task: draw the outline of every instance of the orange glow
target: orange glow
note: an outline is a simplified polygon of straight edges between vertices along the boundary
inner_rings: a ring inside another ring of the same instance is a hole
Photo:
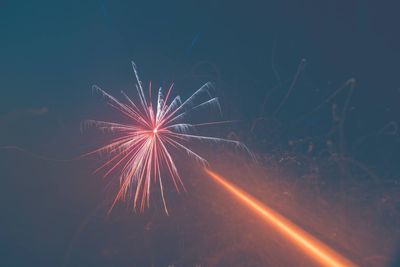
[[[217,174],[207,169],[205,170],[211,178],[226,189],[245,205],[250,208],[260,216],[271,226],[310,257],[322,266],[338,267],[351,266],[357,266],[349,260],[345,258],[297,226],[293,223],[242,190],[229,182]]]

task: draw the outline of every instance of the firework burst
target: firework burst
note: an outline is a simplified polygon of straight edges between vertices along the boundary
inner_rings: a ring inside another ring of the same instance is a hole
[[[148,87],[148,98],[144,92],[143,85],[138,76],[135,64],[132,61],[132,65],[136,80],[137,99],[133,99],[121,91],[124,101],[120,101],[94,84],[93,89],[103,95],[107,103],[127,119],[130,123],[122,123],[92,120],[86,121],[86,125],[95,127],[105,131],[113,133],[113,139],[107,144],[87,154],[106,153],[111,157],[94,171],[104,171],[104,177],[114,175],[119,177],[119,190],[110,209],[111,210],[119,200],[128,201],[133,201],[133,207],[142,211],[149,206],[151,189],[152,185],[159,185],[165,211],[168,212],[164,194],[163,180],[167,177],[172,180],[173,185],[177,191],[186,190],[178,171],[171,150],[182,151],[202,165],[208,164],[206,160],[190,148],[191,142],[195,140],[201,141],[229,143],[247,150],[241,143],[236,141],[195,134],[195,128],[202,126],[224,123],[228,121],[209,122],[198,124],[193,124],[189,122],[192,113],[201,111],[205,109],[216,109],[220,111],[220,106],[217,98],[212,96],[210,91],[212,84],[207,82],[183,102],[179,95],[171,99],[171,92],[173,88],[173,84],[167,89],[165,96],[161,87],[153,100],[152,95],[151,81]]]

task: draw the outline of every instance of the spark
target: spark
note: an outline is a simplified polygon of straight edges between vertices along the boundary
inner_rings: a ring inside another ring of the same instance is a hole
[[[277,231],[299,248],[303,252],[322,266],[337,267],[355,267],[356,265],[308,233],[281,215],[265,205],[253,197],[214,172],[206,168],[205,169],[206,173],[215,181],[239,200],[245,205],[252,210]]]
[[[192,113],[213,109],[220,111],[220,106],[217,98],[211,95],[212,84],[208,82],[202,86],[183,102],[179,96],[171,97],[173,83],[166,91],[166,95],[160,87],[156,98],[152,99],[152,86],[150,81],[148,88],[148,98],[144,92],[143,85],[139,78],[135,64],[131,62],[136,80],[137,99],[132,99],[125,92],[121,92],[125,101],[120,101],[97,86],[93,85],[93,90],[100,93],[105,99],[108,105],[117,111],[126,119],[126,123],[91,120],[86,121],[86,126],[94,126],[102,130],[113,134],[113,138],[108,144],[84,155],[90,155],[96,153],[106,153],[110,158],[94,171],[103,171],[105,177],[115,174],[119,177],[119,189],[110,209],[111,210],[119,200],[125,201],[133,199],[133,208],[142,211],[149,206],[151,189],[153,185],[158,184],[165,211],[168,214],[164,191],[165,185],[164,181],[165,177],[169,177],[176,191],[186,190],[175,163],[175,160],[171,151],[175,150],[183,152],[203,166],[207,164],[206,160],[190,148],[193,141],[221,142],[229,143],[247,150],[241,143],[236,141],[196,134],[195,129],[201,126],[221,124],[227,121],[219,121],[194,124],[189,122]]]

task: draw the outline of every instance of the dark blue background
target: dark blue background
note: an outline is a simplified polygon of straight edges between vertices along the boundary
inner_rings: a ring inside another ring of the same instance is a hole
[[[349,143],[372,131],[378,131],[391,122],[399,123],[400,18],[398,1],[319,1],[309,0],[289,1],[104,1],[0,1],[0,146],[16,145],[25,149],[61,158],[73,157],[89,147],[80,136],[79,122],[103,113],[99,99],[92,96],[91,85],[98,84],[113,94],[132,87],[134,81],[129,60],[135,60],[143,80],[164,86],[175,80],[178,92],[186,96],[202,83],[211,80],[217,83],[217,94],[222,97],[226,118],[238,118],[249,123],[259,116],[271,116],[288,88],[283,86],[268,102],[266,109],[260,113],[260,108],[267,90],[280,82],[291,80],[301,59],[307,59],[307,65],[297,87],[277,117],[283,123],[295,121],[298,115],[310,111],[349,78],[356,78],[357,84],[350,105],[347,123],[353,126],[346,132]],[[74,224],[96,200],[88,201],[87,207],[75,213],[68,208],[70,217],[66,218],[62,207],[51,207],[54,198],[67,205],[62,198],[75,199],[50,178],[58,175],[56,167],[43,173],[40,161],[31,161],[17,153],[4,152],[1,176],[2,237],[3,257],[12,266],[54,266],[62,256]],[[315,115],[296,128],[288,127],[284,137],[304,137],[325,130],[325,117]],[[396,165],[397,147],[388,144],[376,153],[362,156],[366,161],[381,168]],[[54,226],[53,232],[42,238],[34,233],[46,227],[45,222]],[[43,245],[48,251],[48,258],[34,249],[27,249]],[[90,169],[83,165],[69,175],[81,175],[80,169]],[[46,186],[52,187],[52,193],[47,196]],[[243,126],[241,130],[245,136],[249,127]],[[86,180],[82,186],[91,187],[91,182]],[[90,189],[100,195],[102,188]],[[44,206],[51,216],[39,210]],[[37,199],[38,191],[43,194]],[[70,186],[80,186],[71,182]]]

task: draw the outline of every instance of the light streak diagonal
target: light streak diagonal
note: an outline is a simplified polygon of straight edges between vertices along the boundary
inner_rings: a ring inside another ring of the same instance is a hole
[[[335,251],[284,217],[239,188],[211,170],[205,168],[206,173],[216,182],[230,193],[244,205],[249,208],[262,218],[267,223],[271,226],[294,245],[321,266],[338,267],[355,267],[357,265]]]

